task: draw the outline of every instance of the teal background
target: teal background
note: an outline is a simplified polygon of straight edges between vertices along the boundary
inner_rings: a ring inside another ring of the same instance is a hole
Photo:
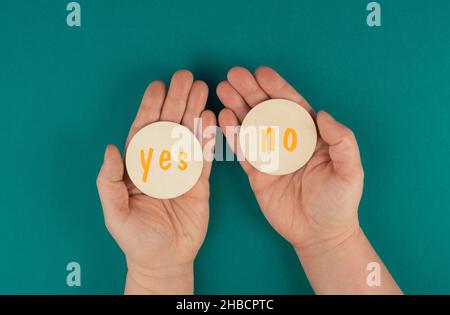
[[[354,130],[359,142],[366,174],[365,190],[360,209],[361,224],[372,243],[404,291],[409,294],[450,293],[450,191],[449,187],[450,57],[450,2],[446,0],[420,1],[382,1],[382,28],[369,28],[366,23],[368,0],[325,1],[321,0],[265,1],[260,0],[152,1],[80,1],[82,12],[82,28],[70,28],[65,24],[67,1],[1,1],[0,7],[0,138],[2,146],[0,158],[0,293],[119,294],[123,291],[126,267],[123,255],[105,228],[95,182],[106,144],[115,143],[122,146],[146,85],[154,79],[168,80],[175,69],[188,68],[212,88],[208,106],[217,112],[221,107],[214,90],[231,66],[240,65],[253,69],[260,65],[271,65],[290,81],[316,109],[326,109]],[[266,222],[257,205],[240,166],[234,162],[215,162],[212,176],[211,219],[206,240],[196,260],[196,292],[202,294],[250,293],[313,294],[293,250]],[[66,286],[66,263],[78,261],[82,268],[82,287],[73,289]]]

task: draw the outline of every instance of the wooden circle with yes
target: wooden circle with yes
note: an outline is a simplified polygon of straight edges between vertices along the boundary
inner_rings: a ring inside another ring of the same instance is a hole
[[[316,126],[310,114],[300,105],[292,101],[281,99],[272,99],[263,102],[252,108],[243,121],[241,127],[239,136],[240,144],[240,148],[245,158],[250,164],[261,172],[273,175],[282,175],[295,172],[306,164],[314,153],[317,141],[317,135]]]
[[[133,183],[140,191],[149,196],[160,199],[171,199],[179,196],[187,192],[196,184],[201,174],[203,166],[203,160],[202,149],[199,141],[188,128],[172,122],[160,121],[148,125],[137,132],[133,137],[129,143],[126,152],[125,162],[127,171],[130,178]]]

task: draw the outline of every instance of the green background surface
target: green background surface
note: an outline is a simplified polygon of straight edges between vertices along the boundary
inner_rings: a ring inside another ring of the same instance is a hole
[[[198,79],[206,80],[212,91],[207,105],[216,112],[222,108],[214,90],[231,66],[240,65],[253,69],[260,65],[271,65],[290,81],[316,109],[326,109],[354,130],[360,145],[366,176],[365,189],[360,208],[361,226],[405,293],[450,293],[450,191],[449,187],[450,57],[450,1],[382,1],[382,28],[369,28],[366,23],[368,1],[357,0],[333,1],[316,0],[274,1],[227,0],[213,1],[80,1],[82,12],[82,28],[71,28],[66,25],[66,1],[1,1],[0,7],[0,138],[2,146],[0,158],[1,185],[0,190],[0,293],[119,294],[123,291],[126,267],[123,255],[105,228],[95,182],[106,144],[115,143],[122,146],[146,85],[155,78],[167,81],[175,70],[188,67]],[[196,260],[196,293],[224,294],[233,293],[313,294],[292,248],[266,222],[256,203],[244,174],[237,162],[215,162],[212,176],[211,217],[207,238]],[[66,287],[66,263],[78,261],[82,269],[82,287]]]

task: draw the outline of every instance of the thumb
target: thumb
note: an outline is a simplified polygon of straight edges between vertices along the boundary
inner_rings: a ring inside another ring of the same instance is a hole
[[[317,122],[320,134],[322,138],[329,146],[329,154],[335,170],[339,175],[344,176],[354,175],[362,171],[362,167],[360,158],[360,154],[357,142],[353,133],[349,128],[338,122],[329,114],[323,111],[320,111],[317,116]]]
[[[108,145],[104,155],[104,162],[98,175],[97,180],[97,186],[104,213],[105,221],[108,229],[115,223],[123,220],[129,212],[128,199],[129,197],[128,190],[123,180],[124,172],[124,165],[119,151],[117,147],[113,145]]]

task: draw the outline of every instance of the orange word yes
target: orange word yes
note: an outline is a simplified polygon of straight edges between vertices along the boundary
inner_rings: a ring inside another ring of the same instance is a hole
[[[147,182],[150,169],[152,164],[152,160],[154,152],[154,150],[151,146],[148,150],[147,155],[145,154],[145,150],[143,149],[140,150],[140,156],[141,164],[143,171],[142,181],[145,183]],[[169,170],[172,166],[172,158],[170,150],[162,150],[159,156],[159,167],[164,171]],[[181,151],[179,155],[178,163],[177,168],[182,171],[186,170],[188,166],[186,159],[187,155],[185,151]]]

